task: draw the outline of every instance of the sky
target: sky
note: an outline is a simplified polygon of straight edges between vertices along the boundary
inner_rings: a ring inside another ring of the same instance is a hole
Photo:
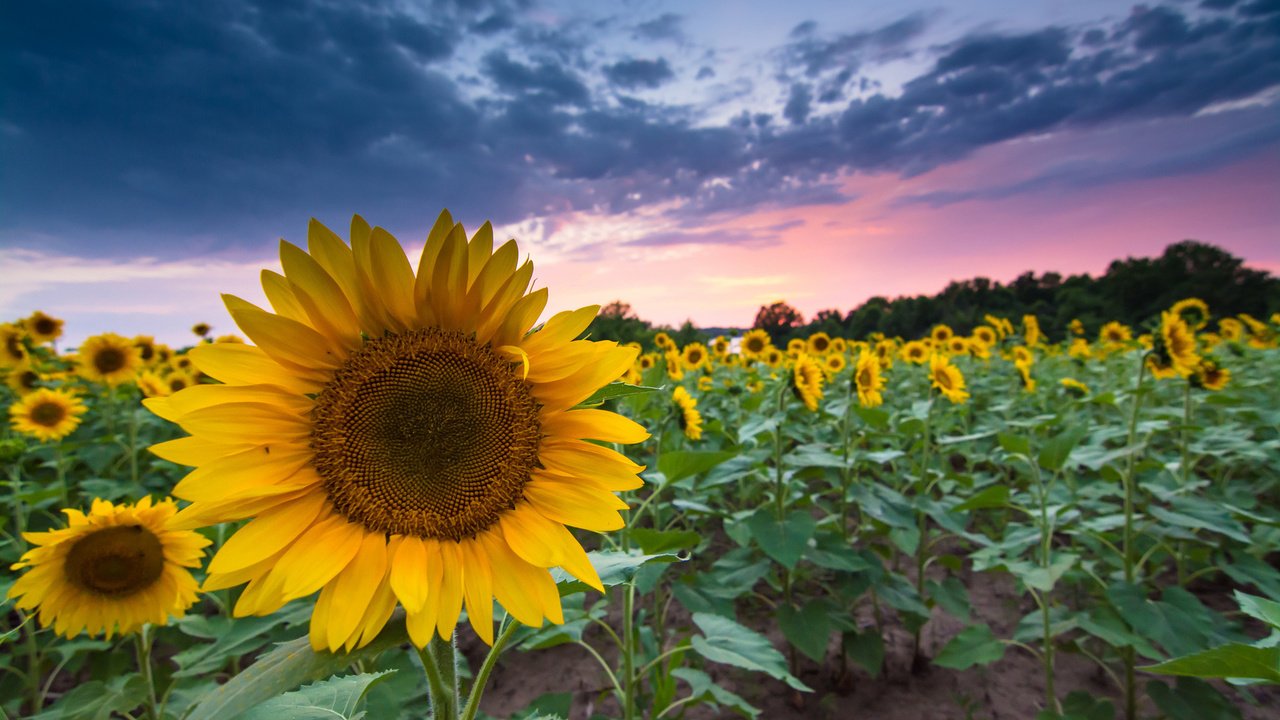
[[[67,320],[67,344],[104,330],[186,344],[196,321],[234,333],[218,293],[264,302],[258,271],[277,266],[278,239],[303,244],[312,216],[344,235],[355,212],[396,234],[414,258],[442,207],[471,230],[488,220],[535,262],[537,285],[549,288],[551,311],[621,299],[655,323],[749,327],[760,305],[786,299],[808,317],[826,307],[847,311],[873,296],[932,294],[954,279],[984,276],[1006,282],[1024,271],[1101,274],[1113,258],[1155,255],[1188,237],[1221,246],[1253,267],[1280,274],[1280,0],[1212,0],[1147,3],[1054,0],[701,2],[549,0],[374,1],[230,0],[196,3],[53,0],[0,5],[0,321],[42,310]]]

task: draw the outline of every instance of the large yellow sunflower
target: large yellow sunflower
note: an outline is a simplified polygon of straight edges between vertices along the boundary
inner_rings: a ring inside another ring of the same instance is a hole
[[[1158,351],[1181,377],[1188,377],[1195,371],[1200,362],[1195,335],[1180,315],[1171,311],[1162,313]]]
[[[822,367],[816,359],[802,352],[796,358],[792,369],[791,386],[794,393],[810,411],[817,411],[819,402],[823,396],[823,386],[824,373]]]
[[[69,391],[62,389],[37,388],[12,404],[9,409],[11,426],[15,431],[32,436],[42,441],[53,442],[60,440],[74,431],[81,421],[81,417],[87,410],[82,401]]]
[[[78,349],[79,373],[82,377],[114,386],[133,379],[141,365],[140,352],[131,340],[113,333],[106,333],[86,339]]]
[[[876,355],[864,350],[859,356],[855,370],[854,381],[860,404],[864,407],[875,407],[881,405],[883,401],[881,391],[886,383],[886,378],[882,375],[880,362]]]
[[[758,328],[746,332],[741,340],[740,351],[743,356],[749,359],[763,359],[763,355],[772,345],[771,339],[767,331]]]
[[[603,587],[585,552],[566,526],[601,531],[621,529],[626,504],[614,493],[641,487],[638,464],[592,441],[633,444],[649,437],[643,426],[610,411],[573,408],[630,367],[637,351],[604,341],[575,340],[598,314],[595,306],[554,315],[537,331],[529,333],[548,301],[546,289],[529,292],[533,263],[520,264],[514,239],[495,250],[488,222],[470,239],[445,211],[430,232],[416,274],[395,237],[355,216],[349,246],[316,220],[309,226],[308,251],[281,242],[282,275],[264,272],[264,287],[275,313],[225,295],[233,319],[255,345],[206,343],[191,351],[199,369],[226,385],[199,385],[145,404],[193,435],[152,447],[158,456],[196,468],[173,491],[193,503],[178,516],[184,527],[255,517],[228,540],[210,563],[206,590],[248,583],[235,608],[236,615],[269,614],[290,600],[319,592],[311,622],[312,646],[332,650],[361,646],[377,636],[398,601],[406,609],[410,638],[421,648],[435,635],[451,638],[464,604],[477,635],[492,643],[494,598],[524,625],[564,621],[559,596],[548,569],[558,566],[598,590]]]
[[[700,413],[697,409],[697,400],[691,396],[683,386],[676,386],[673,392],[673,400],[678,423],[687,439],[694,441],[700,440],[702,433],[702,418]]]
[[[52,342],[62,336],[64,321],[48,315],[41,311],[36,311],[23,322],[25,328],[35,343],[40,344]]]
[[[132,505],[94,499],[89,514],[67,508],[68,527],[48,532],[24,533],[24,538],[34,544],[11,569],[31,568],[8,591],[19,609],[38,610],[38,620],[43,627],[52,626],[57,634],[70,638],[84,631],[92,635],[136,632],[145,623],[164,625],[170,616],[180,617],[197,600],[197,583],[186,568],[198,567],[209,540],[196,532],[172,529],[169,524],[177,509],[171,499],[153,505],[149,496]]]
[[[947,357],[939,353],[933,355],[930,362],[930,375],[932,387],[937,388],[951,403],[964,403],[970,395],[965,389],[965,380],[959,369],[952,364]]]

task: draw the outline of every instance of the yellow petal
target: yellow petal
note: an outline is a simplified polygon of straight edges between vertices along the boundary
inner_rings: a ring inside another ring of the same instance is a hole
[[[494,238],[492,224],[487,221],[475,232],[468,245],[468,273],[466,287],[468,291],[475,282],[481,271],[493,253]]]
[[[530,627],[541,627],[544,617],[542,585],[551,583],[552,593],[556,592],[549,574],[545,569],[535,568],[514,554],[500,534],[486,531],[479,534],[477,540],[492,569],[492,588],[497,600],[516,620]]]
[[[206,408],[231,403],[247,402],[273,405],[297,415],[309,415],[314,405],[314,401],[302,395],[285,390],[279,386],[267,384],[251,385],[222,385],[203,384],[191,386],[168,397],[170,409],[182,416]]]
[[[437,601],[437,625],[440,638],[447,640],[451,638],[460,614],[463,602],[463,557],[458,543],[446,540],[441,542],[430,541],[427,546],[429,563],[432,562],[432,543],[434,543],[441,566],[441,579]]]
[[[301,371],[310,371],[309,378],[316,379],[325,377],[319,371],[336,369],[340,364],[341,359],[327,340],[319,332],[300,322],[269,313],[235,296],[223,295],[224,302],[236,323],[254,343],[279,363],[290,369]]]
[[[480,308],[487,306],[501,287],[512,275],[516,270],[518,259],[518,246],[514,240],[509,240],[500,247],[497,252],[482,261],[483,266],[472,282],[469,294],[474,295]]]
[[[303,323],[308,323],[309,319],[306,312],[299,303],[287,278],[273,271],[263,269],[260,274],[262,286],[269,302],[276,314]]]
[[[360,327],[372,327],[371,319],[360,301],[360,284],[358,279],[351,248],[335,233],[312,217],[308,229],[308,252],[341,287],[359,321]]]
[[[359,347],[361,340],[358,320],[350,302],[339,284],[315,259],[299,248],[281,239],[280,244],[281,262],[298,304],[305,312],[310,324],[328,338],[333,343],[347,350]]]
[[[524,491],[526,500],[540,513],[550,519],[567,525],[597,532],[603,532],[621,529],[626,524],[616,510],[626,509],[626,504],[612,494],[559,482],[552,482],[540,477],[526,484]]]
[[[330,581],[350,563],[360,549],[365,533],[359,525],[349,522],[341,516],[334,515],[313,525],[298,539],[280,559],[270,573],[270,586],[287,600],[311,594]]]
[[[457,544],[463,564],[462,578],[464,595],[469,621],[479,637],[488,645],[493,645],[493,589],[491,571],[487,556],[477,540],[465,540]]]
[[[424,326],[436,325],[435,316],[430,304],[431,286],[434,279],[434,269],[439,253],[454,225],[453,219],[447,210],[443,210],[438,217],[429,234],[421,255],[416,276],[414,290],[414,304],[419,314],[419,320]]]
[[[234,402],[199,409],[182,415],[178,419],[179,425],[190,434],[202,436],[218,442],[241,443],[250,440],[260,443],[308,445],[310,434],[310,423],[306,418],[274,405],[251,402]]]
[[[265,383],[277,385],[301,394],[316,394],[323,388],[323,383],[293,373],[276,362],[261,349],[252,345],[233,343],[204,343],[189,351],[189,356],[200,371],[224,383],[238,385]]]
[[[494,345],[504,345],[519,344],[544,310],[548,299],[548,292],[546,288],[540,288],[521,298],[513,305],[494,336]]]
[[[207,567],[210,574],[229,573],[246,568],[274,555],[292,543],[312,525],[324,505],[326,499],[324,493],[316,492],[297,501],[279,506],[265,512],[234,533],[223,545]]]
[[[649,438],[649,432],[641,425],[632,420],[614,412],[595,409],[581,409],[545,414],[541,420],[544,434],[557,437],[589,439],[626,444],[639,443]]]
[[[310,477],[297,477],[300,470],[311,460],[311,450],[304,446],[275,446],[265,445],[225,456],[195,469],[178,482],[173,491],[176,497],[193,501],[219,501],[243,495],[249,496],[275,494],[295,490],[304,485],[313,484]]]
[[[412,269],[402,247],[395,238],[382,228],[375,228],[371,234],[370,247],[372,264],[369,273],[392,318],[397,321],[399,328],[406,329],[414,325],[417,314],[413,307],[414,287],[415,280]]]
[[[382,533],[364,533],[354,558],[329,586],[333,588],[333,593],[328,620],[328,643],[330,650],[335,651],[346,643],[359,625],[380,584],[384,581],[387,567],[387,552],[386,541]]]
[[[526,350],[532,354],[536,354],[554,349],[575,339],[584,332],[599,312],[600,306],[594,305],[571,311],[563,311],[552,316],[538,331],[534,333],[523,343]]]
[[[428,577],[427,551],[421,539],[413,536],[404,536],[399,539],[392,560],[390,574],[390,586],[407,612],[419,613],[428,600],[428,594],[439,582],[438,578],[433,579]]]

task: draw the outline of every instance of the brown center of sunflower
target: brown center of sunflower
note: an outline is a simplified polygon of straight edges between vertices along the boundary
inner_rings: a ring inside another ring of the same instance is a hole
[[[56,322],[52,318],[43,317],[36,320],[33,324],[33,329],[37,335],[46,336],[54,334],[57,330]]]
[[[946,390],[950,390],[953,388],[953,384],[951,376],[946,367],[939,367],[934,373],[934,379],[941,389]]]
[[[812,345],[815,351],[819,353],[825,353],[829,347],[830,344],[828,339],[823,337],[813,338]]]
[[[17,384],[22,388],[26,390],[34,390],[38,385],[40,378],[39,374],[31,370],[24,370],[18,375]]]
[[[25,349],[22,345],[19,337],[15,334],[9,335],[5,338],[5,346],[6,352],[9,357],[20,361],[26,357]]]
[[[95,368],[100,374],[107,374],[118,371],[124,367],[126,362],[125,354],[120,349],[112,347],[107,347],[101,349],[94,353],[92,360]]]
[[[866,389],[870,389],[873,384],[874,379],[872,375],[872,370],[868,367],[864,367],[857,377],[857,382],[860,387]]]
[[[68,553],[64,567],[68,581],[84,590],[111,597],[124,597],[147,589],[162,575],[165,561],[162,544],[154,534],[140,525],[124,525],[98,530],[76,541]]]
[[[458,541],[488,528],[522,497],[523,488],[537,464],[541,432],[537,404],[517,365],[461,333],[430,328],[369,340],[341,366],[316,400],[311,444],[315,466],[337,512],[372,531]]]
[[[57,426],[67,415],[66,408],[61,404],[54,402],[41,402],[33,407],[30,412],[30,418],[33,423],[50,428]]]
[[[701,351],[695,349],[689,352],[687,358],[689,364],[694,365],[699,364],[702,360],[702,355]]]
[[[154,346],[150,343],[140,343],[136,346],[139,350],[140,358],[145,362],[150,362],[155,355]]]

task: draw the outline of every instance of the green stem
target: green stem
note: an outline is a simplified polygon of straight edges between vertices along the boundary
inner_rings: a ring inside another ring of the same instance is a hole
[[[1135,576],[1133,552],[1133,520],[1135,485],[1134,471],[1137,453],[1132,449],[1136,440],[1138,419],[1143,397],[1141,392],[1146,363],[1146,353],[1140,353],[1138,373],[1134,391],[1134,398],[1129,421],[1127,440],[1127,446],[1130,450],[1126,463],[1126,469],[1123,476],[1124,494],[1123,562],[1124,575],[1126,583],[1133,583]],[[1132,645],[1121,649],[1125,673],[1125,720],[1136,720],[1135,668],[1135,653]]]
[[[474,720],[478,712],[481,699],[489,677],[507,643],[520,624],[512,617],[505,625],[491,648],[475,678],[465,707],[461,716],[461,720]]]
[[[775,478],[776,511],[779,524],[783,524],[785,517],[785,508],[786,494],[784,488],[784,474],[782,462],[783,446],[783,438],[782,434],[786,411],[785,400],[789,387],[784,383],[780,389],[778,396],[777,410],[779,422],[774,432],[775,443],[774,452]]]
[[[24,646],[28,663],[27,680],[30,709],[33,716],[41,710],[43,702],[43,694],[40,687],[40,671],[42,660],[40,649],[35,637],[34,615],[28,616],[19,610],[20,626],[23,630]],[[15,542],[21,542],[26,525],[26,517],[21,495],[21,459],[15,459],[9,469],[9,482],[12,493],[12,506],[14,518],[14,534]]]
[[[924,603],[925,591],[925,571],[927,563],[927,516],[923,509],[918,509],[917,514],[918,544],[916,554],[916,567],[917,571],[916,586],[918,597]],[[921,494],[927,493],[930,486],[928,475],[932,449],[931,436],[931,423],[933,411],[933,394],[930,388],[924,428],[920,482]],[[924,622],[914,631],[913,644],[913,657],[918,658],[920,654],[921,638]]]
[[[144,624],[138,633],[134,635],[136,658],[138,668],[143,677],[148,691],[145,708],[146,716],[152,720],[159,720],[158,704],[151,654],[153,637],[150,632],[152,628],[149,624]]]
[[[69,491],[66,477],[64,455],[63,457],[61,442],[58,442],[54,447],[54,460],[56,477],[60,493],[60,497],[62,508],[70,508]]]
[[[137,487],[139,483],[139,474],[137,458],[138,416],[137,408],[129,409],[128,422],[128,456],[131,482],[133,487]]]
[[[636,712],[635,694],[636,686],[636,679],[634,669],[635,663],[636,643],[633,612],[635,586],[633,580],[627,583],[624,597],[623,620],[624,625],[622,653],[623,657],[623,714],[624,720],[634,720]]]
[[[1189,481],[1190,477],[1189,438],[1190,433],[1189,428],[1191,422],[1192,410],[1191,384],[1189,380],[1184,382],[1183,422],[1180,437],[1180,459],[1181,485],[1185,488]]]
[[[425,649],[418,650],[427,680],[432,712],[432,720],[456,720],[458,716],[458,699],[459,695],[457,687],[455,649],[452,640],[446,641],[434,635]]]
[[[841,517],[841,529],[842,537],[847,543],[849,539],[848,518],[848,494],[854,472],[851,443],[851,419],[853,403],[857,397],[856,386],[852,380],[850,384],[848,401],[842,421],[842,435],[845,454],[842,472],[842,491],[840,499]]]

